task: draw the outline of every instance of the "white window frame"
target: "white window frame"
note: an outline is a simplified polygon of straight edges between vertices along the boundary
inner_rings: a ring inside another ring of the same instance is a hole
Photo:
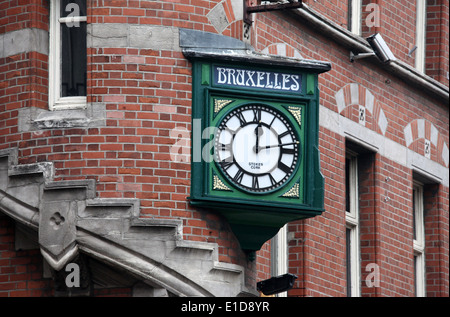
[[[279,231],[276,236],[273,237],[271,243],[271,276],[277,276],[282,275],[288,273],[288,251],[287,244],[288,246],[287,231],[288,231],[287,226],[289,225],[285,224]],[[277,294],[276,293],[276,297],[287,297],[287,292],[282,292]]]
[[[49,65],[49,92],[48,96],[49,100],[49,110],[58,110],[69,109],[86,108],[87,100],[86,96],[66,97],[61,97],[61,44],[61,37],[60,24],[62,23],[87,22],[87,16],[71,17],[60,18],[60,0],[50,0],[50,16]]]
[[[413,197],[414,197],[413,201],[414,207],[413,211],[414,213],[413,222],[414,220],[415,235],[415,239],[413,238],[414,265],[415,269],[414,275],[415,277],[415,292],[417,297],[426,297],[425,263],[425,244],[424,221],[424,213],[423,190],[423,186],[420,182],[414,181],[413,188],[414,193]]]
[[[361,18],[362,12],[362,0],[347,0],[351,2],[350,3],[351,12],[349,12],[351,15],[350,26],[350,30],[352,33],[360,36],[362,32]]]
[[[426,0],[416,0],[416,37],[415,64],[415,68],[419,71],[425,73],[426,44],[426,21],[427,23],[426,14]]]
[[[350,249],[350,253],[351,269],[350,273],[351,283],[351,297],[359,297],[361,294],[361,275],[360,250],[359,227],[359,217],[358,172],[357,158],[356,153],[348,152],[346,157],[350,159],[349,174],[349,194],[350,204],[349,202],[350,209],[345,211],[346,229],[350,229]]]

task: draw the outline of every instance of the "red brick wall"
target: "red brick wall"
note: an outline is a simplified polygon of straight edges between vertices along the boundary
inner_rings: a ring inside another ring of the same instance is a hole
[[[412,175],[411,171],[392,161],[381,156],[380,159],[376,164],[381,177],[379,178],[380,185],[379,190],[381,194],[381,198],[380,205],[376,214],[378,219],[377,228],[378,239],[380,254],[377,256],[381,264],[380,269],[381,285],[381,296],[413,296],[414,292],[413,257],[412,240],[413,242],[412,219]]]
[[[89,23],[120,23],[161,25],[197,29],[206,31],[215,32],[214,26],[210,25],[206,16],[210,9],[220,2],[219,0],[209,1],[198,0],[190,1],[143,1],[145,2],[122,0],[90,0],[88,7],[88,15],[92,17]]]
[[[426,52],[426,74],[443,83],[449,86],[449,80],[448,76],[449,66],[449,1],[444,1],[433,0],[431,1],[427,1],[427,7]]]
[[[359,156],[358,165],[359,199],[360,243],[361,265],[361,281],[363,281],[361,291],[361,295],[366,297],[379,295],[379,287],[369,287],[364,281],[371,278],[370,274],[376,271],[372,270],[366,271],[366,267],[370,267],[370,265],[377,265],[379,269],[381,262],[377,256],[381,252],[378,228],[380,227],[379,216],[377,210],[379,210],[383,197],[381,192],[377,190],[383,182],[382,177],[378,171],[377,157],[373,152]]]
[[[448,243],[444,243],[446,235],[448,242],[449,222],[449,218],[448,214],[449,206],[448,190],[441,185],[434,184],[425,186],[424,191],[425,232],[426,277],[427,292],[427,296],[433,297],[448,293],[449,285],[449,260]]]
[[[48,278],[43,278],[43,260],[39,249],[31,250],[15,250],[14,225],[14,221],[0,213],[0,297],[16,297],[23,296],[30,297],[53,296],[53,280]]]
[[[3,13],[0,19],[0,34],[16,30],[27,28],[40,28],[38,29],[48,30],[49,26],[48,7],[48,0],[3,0],[0,5],[0,9]]]
[[[24,52],[12,56],[0,57],[0,148],[14,147],[18,147],[18,143],[22,138],[18,131],[18,109],[25,107],[35,107],[48,109],[48,57],[44,54],[36,52]],[[32,1],[3,1],[0,5],[0,11],[2,14],[0,20],[0,34],[19,30],[27,28],[36,28],[48,30],[48,2],[44,0],[34,0]]]
[[[348,0],[343,1],[337,0],[323,1],[307,0],[303,0],[303,3],[307,4],[310,8],[320,13],[332,21],[343,27],[347,30],[348,24]]]
[[[48,56],[37,52],[28,52],[2,58],[0,58],[0,77],[1,81],[0,88],[0,100],[1,104],[4,108],[2,113],[18,109],[24,107],[36,107],[44,109],[48,107],[47,99],[48,91]],[[14,113],[11,117],[18,117]],[[15,133],[15,131],[10,131],[9,134]]]

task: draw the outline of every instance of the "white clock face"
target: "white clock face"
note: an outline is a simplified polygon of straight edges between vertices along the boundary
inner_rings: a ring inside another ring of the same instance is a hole
[[[294,128],[290,122],[281,112],[269,106],[260,104],[252,104],[238,107],[234,109],[225,116],[220,123],[215,138],[214,148],[215,158],[220,170],[225,174],[229,181],[239,188],[254,193],[266,193],[277,189],[283,186],[294,172],[299,161],[299,153],[300,145]]]

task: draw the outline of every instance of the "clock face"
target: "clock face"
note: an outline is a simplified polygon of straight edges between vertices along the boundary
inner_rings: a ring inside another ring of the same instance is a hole
[[[237,107],[228,113],[220,122],[215,137],[214,148],[215,160],[219,168],[231,183],[237,187],[251,193],[266,193],[279,189],[289,180],[300,160],[299,155],[300,143],[292,123],[279,111],[272,107],[261,104],[251,104]]]

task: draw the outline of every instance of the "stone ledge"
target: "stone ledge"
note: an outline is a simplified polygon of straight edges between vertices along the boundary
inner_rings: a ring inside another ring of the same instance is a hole
[[[27,164],[17,165],[13,165],[8,168],[8,172],[9,176],[14,176],[34,174],[38,174],[42,173],[45,179],[49,180],[53,179],[54,173],[54,167],[52,162],[40,162],[38,163]]]
[[[16,30],[0,34],[0,58],[4,58],[13,55],[35,51],[42,54],[48,55],[49,46],[48,43],[48,31],[36,28],[26,28],[24,29]]]
[[[87,105],[86,109],[73,109],[57,110],[51,111],[33,107],[19,109],[19,118],[18,127],[20,132],[39,131],[49,129],[76,128],[78,127],[83,128],[105,126],[106,124],[106,109],[104,103],[93,103]]]
[[[174,27],[164,26],[145,25],[118,23],[93,23],[87,25],[87,46],[92,48],[109,47],[127,47],[147,49],[179,51],[179,43],[178,28]]]

